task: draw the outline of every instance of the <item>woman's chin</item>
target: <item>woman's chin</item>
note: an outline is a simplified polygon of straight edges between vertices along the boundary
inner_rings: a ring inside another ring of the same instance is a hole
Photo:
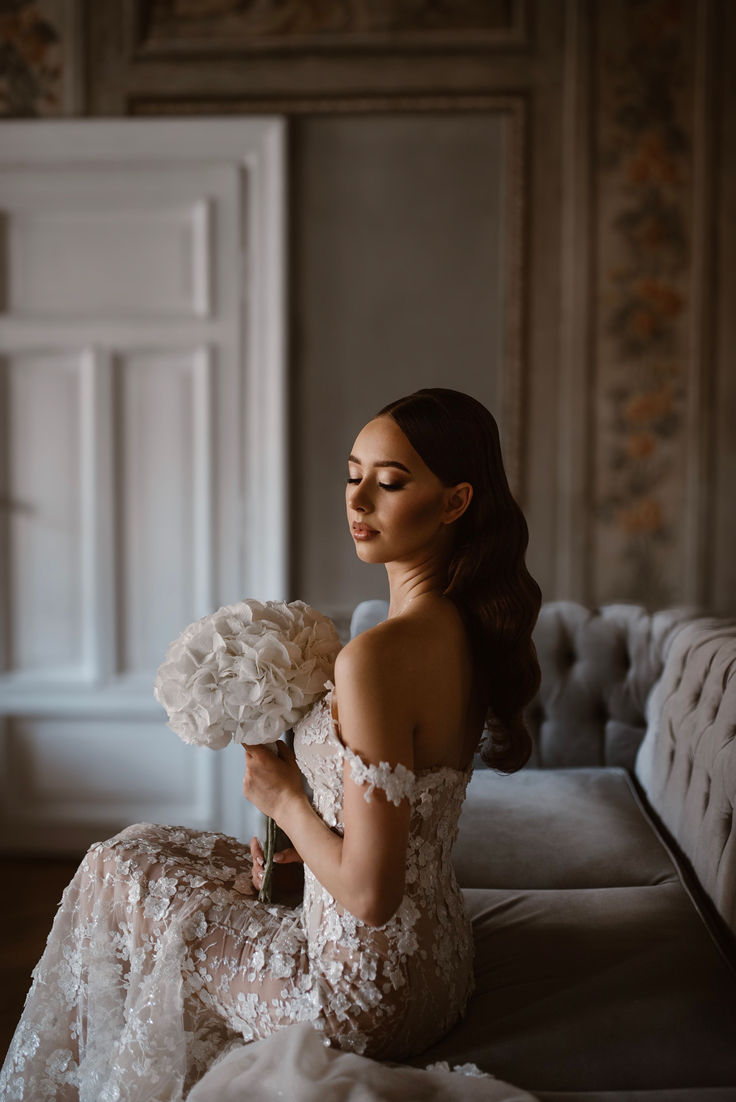
[[[385,562],[385,558],[373,540],[367,541],[361,541],[355,540],[355,551],[358,558],[367,563],[381,563]]]

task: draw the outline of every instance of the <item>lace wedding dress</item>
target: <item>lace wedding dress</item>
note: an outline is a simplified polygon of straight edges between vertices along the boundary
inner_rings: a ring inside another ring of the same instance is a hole
[[[472,987],[473,938],[451,863],[451,850],[472,766],[462,772],[448,767],[413,772],[401,765],[369,765],[342,743],[332,710],[333,685],[295,729],[296,758],[312,789],[315,809],[330,827],[341,833],[344,762],[369,801],[378,788],[397,804],[406,796],[411,807],[405,895],[395,915],[382,927],[367,926],[335,901],[305,867],[304,903],[296,908],[259,903],[252,888],[250,850],[229,836],[141,823],[91,847],[66,890],[0,1076],[0,1097],[6,1100],[106,1102],[179,1102],[221,1054],[296,1023],[309,1023],[329,1046],[385,1060],[399,1060],[422,1051],[446,1032],[462,1014]]]

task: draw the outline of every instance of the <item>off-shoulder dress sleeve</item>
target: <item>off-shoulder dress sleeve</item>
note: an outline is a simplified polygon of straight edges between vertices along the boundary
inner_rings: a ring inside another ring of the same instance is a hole
[[[401,763],[393,765],[386,761],[382,761],[378,764],[366,763],[360,755],[343,743],[339,730],[339,720],[333,706],[335,702],[335,686],[330,680],[324,683],[329,692],[329,708],[342,748],[343,755],[349,766],[351,779],[358,785],[368,785],[363,794],[366,802],[371,802],[373,792],[377,789],[383,791],[389,801],[397,807],[404,798],[412,800],[416,789],[416,776],[410,769]]]
[[[400,762],[393,766],[382,760],[378,765],[365,763],[357,753],[345,745],[344,755],[349,764],[351,778],[359,785],[368,785],[363,795],[366,802],[370,802],[373,791],[378,789],[384,792],[388,800],[397,807],[404,798],[411,800],[416,789],[416,778],[414,773]]]

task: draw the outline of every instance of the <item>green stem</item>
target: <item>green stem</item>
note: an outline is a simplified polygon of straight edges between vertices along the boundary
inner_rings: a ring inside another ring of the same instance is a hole
[[[259,901],[266,903],[270,903],[271,899],[271,885],[276,838],[277,827],[275,821],[271,817],[267,817],[266,824],[266,836],[264,848],[264,866],[262,882],[258,897]]]

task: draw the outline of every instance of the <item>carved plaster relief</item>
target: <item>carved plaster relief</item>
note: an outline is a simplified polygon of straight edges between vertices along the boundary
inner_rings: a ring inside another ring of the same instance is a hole
[[[429,46],[481,47],[522,42],[526,31],[526,4],[521,0],[377,0],[248,0],[139,0],[137,7],[137,48],[146,53],[167,54],[201,50],[216,52],[247,48],[270,51],[326,50],[364,48],[414,49]]]

